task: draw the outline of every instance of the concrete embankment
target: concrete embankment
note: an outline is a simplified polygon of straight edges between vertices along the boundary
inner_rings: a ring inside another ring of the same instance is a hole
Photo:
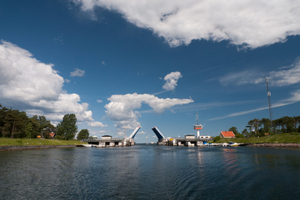
[[[72,148],[77,146],[75,145],[45,145],[41,146],[0,146],[0,151],[4,151],[17,150],[26,150],[37,149],[41,149],[58,148]]]
[[[247,146],[262,147],[277,147],[292,148],[300,148],[300,144],[298,143],[259,143],[257,144],[247,144]]]

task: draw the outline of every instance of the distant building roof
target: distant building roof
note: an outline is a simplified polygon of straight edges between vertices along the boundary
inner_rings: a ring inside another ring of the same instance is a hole
[[[113,137],[109,135],[108,135],[104,135],[101,137]]]
[[[221,133],[223,136],[224,137],[235,137],[235,134],[231,131],[221,131]]]
[[[54,132],[49,133],[49,135],[52,139],[56,134]]]

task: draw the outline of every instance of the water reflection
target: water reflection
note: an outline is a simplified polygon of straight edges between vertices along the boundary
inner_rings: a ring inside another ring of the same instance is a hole
[[[298,178],[300,174],[300,160],[299,151],[282,149],[258,148],[205,147],[201,148],[172,147],[149,145],[137,145],[132,147],[124,147],[100,149],[94,148],[82,148],[35,150],[12,152],[0,152],[0,166],[2,173],[0,173],[0,199],[201,199],[227,199],[231,198],[240,199],[290,199],[300,196],[300,182]]]

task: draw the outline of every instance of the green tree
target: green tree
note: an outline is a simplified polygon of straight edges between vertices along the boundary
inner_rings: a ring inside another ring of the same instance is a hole
[[[217,142],[217,141],[221,140],[220,136],[216,136],[215,138],[214,136],[213,142]]]
[[[26,114],[26,112],[21,112],[18,110],[16,110],[8,109],[3,120],[4,124],[2,131],[4,137],[17,138],[21,138],[26,136],[25,133],[25,127],[27,123],[28,118]]]
[[[250,135],[250,134],[247,129],[244,129],[242,132],[242,133],[245,137],[249,137]]]
[[[283,132],[287,133],[290,133],[295,131],[294,127],[295,119],[292,117],[285,116],[284,118],[283,116],[283,125],[284,123],[285,131]]]
[[[238,134],[239,134],[239,133],[236,127],[232,127],[228,129],[230,130],[228,131],[232,131],[235,135]]]
[[[77,119],[75,115],[76,114],[67,114],[63,116],[63,121],[58,124],[57,127],[57,138],[65,139],[67,140],[74,139],[75,135],[75,134],[77,131],[77,127],[76,125]]]
[[[89,131],[87,129],[83,129],[78,133],[77,138],[79,140],[88,139],[89,135]]]
[[[33,135],[33,129],[32,131],[33,128],[32,123],[28,122],[25,127],[25,134],[27,138],[31,138]]]
[[[245,126],[250,128],[250,133],[252,136],[255,135],[257,133],[258,129],[261,125],[261,121],[258,119],[254,119],[252,120],[251,120],[248,122],[248,126]],[[252,128],[254,128],[254,134],[253,133]]]
[[[30,136],[31,134],[31,138],[36,138],[38,134],[39,135],[41,133],[41,129],[39,124],[37,116],[34,116],[28,119],[28,123],[30,123],[32,127],[31,129]],[[27,131],[29,131],[28,129]]]
[[[260,131],[262,134],[267,133],[271,133],[271,124],[270,120],[266,118],[262,118],[261,123],[263,125],[263,129]]]
[[[0,109],[1,107],[0,112],[0,137],[4,136],[4,130],[3,128],[5,123],[4,122],[4,121],[7,111],[10,110],[5,107],[2,107],[1,103],[0,105]]]

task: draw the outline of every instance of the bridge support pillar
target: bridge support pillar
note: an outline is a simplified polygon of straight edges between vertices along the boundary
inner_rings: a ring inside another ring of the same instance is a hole
[[[114,147],[115,145],[115,143],[114,142],[110,142],[109,145],[109,147]]]
[[[104,148],[105,146],[105,142],[99,142],[99,145],[97,146],[102,147]]]
[[[197,146],[203,146],[203,141],[197,141]]]

